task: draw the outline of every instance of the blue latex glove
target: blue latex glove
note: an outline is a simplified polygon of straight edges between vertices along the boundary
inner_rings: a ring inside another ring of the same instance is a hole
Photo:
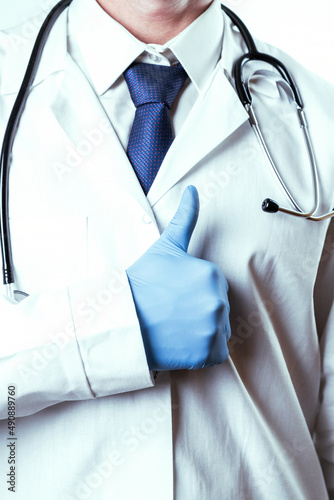
[[[149,367],[153,370],[197,369],[222,363],[228,358],[227,341],[230,337],[229,308],[227,293],[228,288],[226,280],[218,266],[210,262],[193,257],[187,254],[188,245],[197,221],[199,210],[198,190],[193,186],[188,186],[184,192],[176,214],[161,236],[127,271],[141,329]]]

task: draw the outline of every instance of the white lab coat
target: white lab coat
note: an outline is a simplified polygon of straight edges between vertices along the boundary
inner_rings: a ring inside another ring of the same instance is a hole
[[[317,428],[317,444],[333,497],[333,341],[332,282],[328,277],[333,251],[331,237],[324,243],[330,222],[315,223],[282,214],[270,215],[261,212],[261,203],[266,196],[287,204],[258,146],[244,110],[230,82],[232,62],[245,50],[237,33],[226,22],[222,60],[169,151],[153,185],[146,198],[95,93],[66,51],[66,17],[63,13],[52,31],[16,137],[10,181],[10,222],[17,286],[31,296],[15,305],[3,296],[0,300],[1,335],[0,346],[1,424],[0,475],[1,498],[11,498],[4,480],[7,471],[7,386],[17,384],[18,477],[16,498],[22,500],[124,499],[171,500],[266,499],[323,500],[328,498],[318,456],[312,439]],[[230,289],[232,335],[229,360],[223,365],[198,371],[152,374],[148,369],[135,310],[124,270],[154,242],[174,214],[185,186],[193,184],[199,189],[201,204],[200,216],[189,247],[189,254],[218,263],[226,276]],[[262,48],[283,59],[293,72],[303,97],[320,170],[321,210],[326,212],[334,203],[333,87],[263,43]],[[1,34],[0,90],[1,132],[17,93],[34,37],[24,39],[19,28],[8,35]],[[307,209],[313,197],[308,164],[294,165],[303,150],[288,142],[289,131],[279,143],[280,170],[298,201]],[[260,76],[255,83],[265,106],[260,113],[266,122],[271,144],[283,135],[277,87],[268,85]]]

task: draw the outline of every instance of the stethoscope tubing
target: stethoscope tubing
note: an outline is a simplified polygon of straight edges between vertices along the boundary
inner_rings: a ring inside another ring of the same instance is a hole
[[[1,202],[0,225],[0,236],[1,250],[3,258],[3,282],[5,286],[14,283],[14,275],[11,244],[9,220],[9,176],[12,153],[12,149],[19,122],[29,95],[30,89],[35,77],[45,44],[54,23],[64,9],[69,6],[72,0],[61,0],[50,12],[46,18],[42,26],[36,39],[22,83],[9,118],[4,137],[3,142],[0,159],[0,182]]]

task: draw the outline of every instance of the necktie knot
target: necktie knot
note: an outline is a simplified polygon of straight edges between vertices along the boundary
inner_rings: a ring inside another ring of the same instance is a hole
[[[187,77],[186,72],[180,64],[173,66],[165,66],[141,63],[134,63],[125,71],[124,76],[130,92],[131,97],[136,108],[144,104],[153,103],[164,103],[170,109],[176,97],[184,83]]]

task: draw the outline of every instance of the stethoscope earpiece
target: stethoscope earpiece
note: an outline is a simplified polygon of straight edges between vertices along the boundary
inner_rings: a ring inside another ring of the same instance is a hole
[[[263,201],[262,205],[262,209],[264,212],[271,213],[277,213],[279,210],[279,205],[273,200],[269,198],[267,198]]]

